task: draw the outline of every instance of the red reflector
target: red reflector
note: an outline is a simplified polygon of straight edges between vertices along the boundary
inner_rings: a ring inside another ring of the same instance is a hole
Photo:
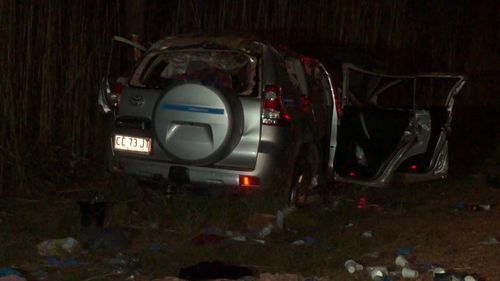
[[[239,182],[240,186],[244,187],[248,187],[257,186],[260,184],[260,179],[257,177],[252,176],[248,176],[240,175],[239,180]]]
[[[342,109],[340,100],[337,94],[338,93],[334,93],[335,105],[338,117],[340,117],[342,114]]]
[[[416,170],[417,169],[417,165],[412,165],[408,167],[412,170]]]
[[[304,56],[300,56],[300,60],[306,65],[310,65],[313,61],[314,60],[310,57]]]
[[[356,173],[354,171],[350,171],[349,174],[350,177],[352,177],[356,176]]]
[[[112,92],[116,94],[121,94],[123,91],[125,87],[124,84],[120,83],[116,83],[113,88]]]

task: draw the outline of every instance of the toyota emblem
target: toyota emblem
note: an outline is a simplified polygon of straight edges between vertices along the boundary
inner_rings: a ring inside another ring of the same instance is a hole
[[[134,106],[138,106],[138,107],[143,105],[144,103],[144,98],[142,96],[138,95],[135,95],[133,96],[129,99],[130,103]]]

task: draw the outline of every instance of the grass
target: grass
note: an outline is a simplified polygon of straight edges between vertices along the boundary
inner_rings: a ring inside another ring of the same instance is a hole
[[[93,251],[77,256],[78,260],[85,264],[75,269],[59,269],[47,267],[45,259],[37,254],[36,245],[43,240],[72,236],[78,238],[80,233],[78,201],[90,198],[94,191],[100,191],[109,203],[106,225],[112,227],[126,227],[132,246],[122,253],[138,259],[137,264],[123,266],[128,274],[138,274],[147,280],[163,276],[177,276],[179,270],[202,261],[220,260],[229,264],[251,267],[255,274],[266,272],[276,273],[281,272],[295,273],[304,276],[336,276],[342,280],[369,280],[365,274],[348,275],[343,268],[344,261],[352,258],[365,264],[391,264],[396,247],[411,246],[424,253],[426,248],[439,249],[444,253],[459,253],[461,245],[448,240],[443,244],[446,234],[437,235],[440,228],[448,234],[446,227],[437,227],[444,222],[460,222],[481,219],[476,213],[458,212],[451,207],[458,202],[469,204],[495,204],[499,202],[498,193],[486,186],[487,170],[473,176],[462,176],[446,181],[407,186],[395,186],[384,189],[373,189],[349,185],[337,185],[330,204],[301,209],[291,214],[286,221],[287,231],[274,230],[264,240],[264,245],[249,239],[243,242],[227,239],[219,242],[201,246],[193,243],[192,239],[207,229],[246,234],[253,233],[248,229],[251,224],[256,231],[268,223],[259,214],[275,215],[276,210],[285,207],[279,201],[259,194],[252,196],[227,196],[217,197],[183,194],[168,199],[160,191],[145,187],[127,193],[136,196],[123,198],[117,180],[93,182],[85,181],[67,186],[66,192],[52,193],[38,199],[7,198],[0,203],[0,266],[16,266],[27,273],[42,269],[58,280],[115,280],[124,277],[107,275],[118,268],[108,262],[118,253],[111,251]],[[356,209],[356,201],[361,196],[365,196],[370,203],[376,203],[386,207],[382,213],[373,209]],[[309,245],[292,245],[293,241],[310,236],[314,242]],[[478,228],[472,233],[482,239],[486,239],[488,228]],[[497,161],[498,151],[484,161],[494,166]],[[361,238],[362,233],[369,230],[374,232],[374,239]],[[378,252],[381,257],[374,259],[364,254]],[[495,218],[492,212],[487,218]]]

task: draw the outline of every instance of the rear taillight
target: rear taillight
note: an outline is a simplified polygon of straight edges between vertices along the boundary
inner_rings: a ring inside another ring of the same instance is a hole
[[[113,85],[109,91],[106,96],[107,103],[109,107],[113,110],[117,110],[119,108],[120,102],[120,98],[122,93],[125,88],[126,79],[124,82],[120,81],[120,77],[117,82]]]
[[[255,187],[260,185],[260,180],[259,178],[254,176],[250,176],[240,175],[239,179],[239,183],[241,187],[247,187],[245,188],[251,187]]]
[[[262,109],[261,120],[262,124],[267,125],[276,125],[274,126],[287,125],[291,120],[291,116],[285,112],[283,102],[283,100],[280,87],[273,85],[267,85],[264,89],[262,100]]]

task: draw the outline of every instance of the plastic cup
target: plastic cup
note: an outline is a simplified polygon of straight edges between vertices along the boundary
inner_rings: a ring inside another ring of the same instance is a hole
[[[388,274],[388,269],[385,267],[379,266],[375,266],[377,267],[367,267],[367,271],[368,271],[370,276],[372,280],[383,280],[384,276],[387,276]]]
[[[398,256],[397,256],[395,260],[395,264],[401,267],[406,267],[410,264],[409,263],[404,256],[400,255]]]
[[[444,269],[440,267],[437,267],[433,269],[432,270],[433,275],[439,274],[443,274],[447,272]]]
[[[419,274],[418,271],[414,270],[410,268],[405,267],[402,269],[402,273],[401,273],[403,278],[417,278]]]
[[[347,260],[344,264],[345,267],[347,271],[351,274],[357,271],[363,270],[363,266],[362,265],[358,263],[353,260]]]

